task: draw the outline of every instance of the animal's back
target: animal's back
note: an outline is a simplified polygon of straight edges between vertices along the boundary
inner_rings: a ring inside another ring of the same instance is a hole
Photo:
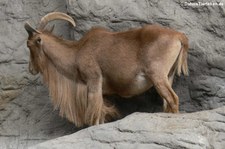
[[[142,86],[140,83],[144,84],[147,80],[147,79],[144,73],[144,69],[142,63],[143,56],[145,56],[145,50],[143,49],[152,50],[145,48],[156,42],[161,38],[167,37],[166,38],[170,43],[170,36],[172,37],[179,32],[173,30],[156,25],[147,25],[143,27],[122,32],[112,32],[103,28],[94,28],[86,35],[86,39],[85,46],[92,45],[88,49],[92,53],[100,67],[105,81],[103,87],[103,93],[104,89],[110,86],[110,91],[122,94],[125,96],[129,96],[129,92],[134,93],[134,90],[141,91],[145,90],[151,86],[151,83],[149,82]],[[131,88],[132,85],[135,89]]]

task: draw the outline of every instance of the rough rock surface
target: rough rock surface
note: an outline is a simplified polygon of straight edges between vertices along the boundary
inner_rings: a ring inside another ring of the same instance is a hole
[[[25,149],[32,145],[51,139],[75,132],[78,130],[75,126],[64,119],[59,117],[58,111],[54,111],[51,103],[48,97],[48,93],[46,89],[41,86],[28,86],[22,94],[5,106],[5,108],[0,111],[0,149]]]
[[[56,11],[67,12],[74,17],[78,26],[71,31],[75,39],[79,39],[87,30],[94,26],[102,26],[114,31],[121,31],[133,27],[139,27],[148,24],[159,24],[173,28],[186,33],[190,41],[189,63],[190,69],[190,77],[181,77],[175,79],[174,87],[180,98],[180,106],[182,111],[190,112],[220,107],[225,104],[225,40],[225,0],[219,0],[224,6],[191,6],[185,5],[186,0],[173,0],[169,1],[159,0],[76,0],[56,0],[52,1],[48,0],[0,0],[0,89],[0,148],[6,149],[21,148],[26,148],[31,145],[50,139],[75,132],[76,128],[70,124],[66,120],[59,117],[57,111],[53,112],[46,88],[40,86],[41,82],[38,76],[31,76],[28,72],[28,68],[29,51],[26,46],[27,34],[23,26],[27,20],[34,26],[37,24],[41,17],[49,12]],[[127,100],[117,100],[120,110],[126,115],[136,111],[144,111],[151,112],[160,111],[159,106],[151,106],[161,104],[155,95],[153,89],[154,96],[153,100],[149,100],[150,95],[146,93],[138,97],[140,100],[131,99]],[[56,34],[69,38],[70,32],[66,23],[56,22]],[[224,131],[223,129],[215,128],[219,138],[221,134],[218,130]],[[141,127],[145,128],[145,121],[143,118],[143,124]],[[201,2],[210,2],[205,0],[201,0]],[[102,125],[105,127],[109,125]]]
[[[93,26],[100,26],[105,27],[113,31],[119,31],[126,30],[129,28],[142,26],[146,24],[159,24],[170,27],[179,31],[183,32],[188,36],[190,43],[189,61],[190,73],[190,77],[178,78],[175,81],[174,87],[180,99],[181,110],[189,112],[197,111],[207,109],[211,109],[225,105],[225,58],[225,0],[219,0],[224,6],[188,6],[185,0],[174,0],[170,1],[160,0],[155,0],[151,1],[147,0],[112,0],[67,0],[68,12],[73,16],[77,23],[77,26],[74,30],[74,35],[77,40],[80,37]],[[210,2],[206,0],[201,0],[197,2]],[[213,0],[212,2],[217,2]]]
[[[41,17],[49,12],[56,11],[66,12],[66,2],[59,0],[52,1],[48,0],[1,0],[0,3],[0,149],[24,149],[31,145],[41,142],[73,132],[74,127],[65,120],[58,116],[58,111],[54,112],[49,100],[47,90],[40,85],[40,81],[38,76],[33,77],[28,72],[28,67],[29,51],[26,46],[27,34],[24,28],[24,24],[27,20],[35,27]],[[63,34],[67,39],[69,34],[67,24],[64,22],[57,22],[56,29],[60,32],[54,32],[59,35]],[[20,95],[23,90],[24,94]]]
[[[58,111],[54,111],[51,101],[48,96],[48,90],[42,86],[35,84],[27,86],[24,90],[22,94],[21,94],[9,103],[5,105],[4,109],[0,109],[0,149],[25,149],[31,146],[42,142],[48,140],[52,139],[76,132],[76,131],[80,130],[66,120],[62,118],[58,115]],[[146,106],[146,104],[149,105],[157,103],[156,101],[152,100],[146,102],[145,98],[145,94],[141,95],[143,96],[138,97],[140,101],[138,105],[135,98],[128,102],[123,101],[119,107],[123,114],[126,115],[136,111],[147,111],[149,112],[160,111],[160,107],[154,108],[151,106]],[[133,109],[129,109],[129,107],[133,107]],[[128,109],[130,110],[123,110]]]
[[[24,88],[26,86],[33,83],[38,77],[33,77],[28,73],[28,69],[29,52],[26,46],[26,42],[28,35],[24,28],[25,21],[29,21],[35,28],[42,15],[43,16],[49,12],[56,11],[66,12],[66,5],[64,1],[58,0],[53,1],[47,0],[42,0],[38,1],[34,0],[1,0],[0,3],[0,49],[0,108],[2,107],[11,100],[18,96]],[[58,22],[56,26],[56,31],[60,29],[64,31],[59,33],[62,34],[66,37],[69,35],[68,28],[64,23]]]
[[[39,144],[29,148],[32,149],[62,149],[60,148],[69,149],[128,149],[176,149],[224,149],[225,143],[225,107],[209,111],[198,112],[189,114],[170,114],[160,113],[156,114],[140,113],[135,113],[123,119],[116,122],[111,123],[102,125],[90,127],[86,129],[80,131],[74,134],[62,137]]]

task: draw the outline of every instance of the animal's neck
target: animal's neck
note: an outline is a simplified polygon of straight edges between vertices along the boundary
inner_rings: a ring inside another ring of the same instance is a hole
[[[45,40],[49,41],[47,43],[43,43],[43,50],[45,54],[49,60],[58,71],[64,75],[65,75],[70,78],[74,77],[75,73],[75,65],[76,47],[76,43],[71,41],[68,41],[64,40],[63,42],[59,40],[56,38],[49,38]]]

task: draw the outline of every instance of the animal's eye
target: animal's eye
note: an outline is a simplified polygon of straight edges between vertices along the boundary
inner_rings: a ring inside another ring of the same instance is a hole
[[[36,41],[37,44],[41,44],[41,38],[39,36],[38,39]]]

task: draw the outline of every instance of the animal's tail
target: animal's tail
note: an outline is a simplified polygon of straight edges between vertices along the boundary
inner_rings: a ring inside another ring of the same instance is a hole
[[[179,77],[181,73],[181,71],[184,75],[188,75],[189,74],[188,69],[187,59],[188,57],[188,50],[189,48],[188,39],[185,34],[182,34],[180,35],[181,47],[182,45],[180,53],[178,57],[177,66],[177,73]]]

